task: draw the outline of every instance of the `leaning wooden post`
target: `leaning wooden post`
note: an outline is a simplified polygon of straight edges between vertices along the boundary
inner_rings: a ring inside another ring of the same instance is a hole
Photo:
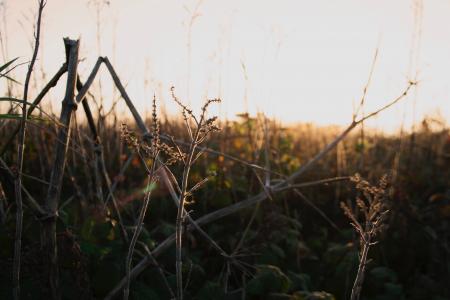
[[[113,67],[107,57],[103,57],[103,61],[105,64],[112,78],[122,97],[125,101],[136,122],[137,125],[144,135],[144,138],[148,138],[149,132],[145,124],[128,95],[125,89]]]
[[[75,100],[75,91],[77,75],[79,41],[66,38],[64,40],[66,51],[68,70],[66,92],[62,104],[60,119],[61,126],[58,133],[56,148],[46,201],[47,216],[43,223],[43,242],[47,257],[47,272],[51,299],[60,299],[61,296],[59,291],[58,280],[59,282],[57,251],[56,228],[56,223],[58,215],[58,205],[66,160],[66,156],[70,139],[70,133],[72,112],[76,110],[77,104]]]

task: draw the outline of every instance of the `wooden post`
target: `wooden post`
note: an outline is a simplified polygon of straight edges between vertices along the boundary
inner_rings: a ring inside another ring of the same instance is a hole
[[[79,41],[66,38],[64,40],[66,51],[68,70],[67,83],[65,96],[62,102],[62,108],[60,118],[61,126],[58,133],[56,149],[46,201],[47,217],[43,222],[43,237],[44,249],[47,256],[47,271],[49,291],[51,299],[61,299],[59,288],[59,278],[57,252],[56,225],[58,214],[58,206],[68,147],[70,140],[70,132],[72,113],[76,109],[77,105],[75,98],[75,91],[77,75]]]

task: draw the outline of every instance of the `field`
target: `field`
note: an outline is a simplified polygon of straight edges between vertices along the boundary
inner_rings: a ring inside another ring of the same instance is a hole
[[[307,123],[288,126],[277,120],[244,112],[235,120],[222,120],[207,112],[221,99],[208,99],[200,111],[192,111],[178,96],[175,87],[166,92],[181,111],[177,116],[169,116],[162,111],[157,96],[150,104],[153,113],[146,119],[135,107],[114,67],[107,57],[100,57],[89,76],[83,78],[77,73],[79,40],[64,39],[67,59],[58,72],[44,81],[42,90],[33,90],[29,85],[36,54],[32,60],[23,85],[7,75],[17,61],[4,62],[0,68],[0,80],[24,89],[23,93],[7,92],[1,98],[0,137],[0,299],[325,299],[366,299],[377,300],[400,299],[450,299],[450,132],[446,118],[424,118],[413,129],[390,134],[364,127],[366,121],[398,105],[419,83],[411,81],[399,95],[374,111],[361,112],[365,95],[348,126],[319,126]],[[106,114],[91,91],[101,72],[113,83],[133,118],[122,118],[113,110]],[[54,112],[44,108],[47,93],[57,85],[64,85],[66,91],[61,111]],[[39,17],[34,50],[39,50]]]

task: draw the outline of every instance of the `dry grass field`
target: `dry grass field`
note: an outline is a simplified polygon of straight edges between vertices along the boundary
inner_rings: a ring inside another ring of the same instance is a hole
[[[179,114],[169,116],[161,110],[158,96],[147,102],[152,114],[147,117],[137,109],[118,73],[107,57],[100,57],[90,73],[80,76],[79,40],[65,39],[66,60],[56,74],[38,80],[43,89],[30,85],[40,45],[41,16],[46,1],[40,1],[33,45],[34,52],[24,82],[9,73],[20,63],[15,60],[0,63],[0,79],[12,88],[1,94],[0,138],[0,299],[293,299],[445,300],[450,298],[450,131],[445,117],[429,117],[417,122],[414,129],[387,133],[364,126],[366,121],[399,105],[421,82],[407,82],[397,96],[375,110],[362,112],[367,85],[359,107],[347,126],[321,126],[305,123],[288,126],[263,114],[242,113],[234,120],[219,119],[209,112],[221,99],[207,99],[199,111],[192,111],[173,87],[165,93],[178,106]],[[126,119],[113,110],[105,112],[98,97],[92,93],[99,76],[112,83],[131,114]],[[49,110],[45,104],[48,92],[56,86],[64,86],[65,94],[60,111]]]

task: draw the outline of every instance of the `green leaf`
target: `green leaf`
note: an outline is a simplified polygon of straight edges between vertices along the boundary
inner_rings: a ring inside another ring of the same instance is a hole
[[[145,194],[151,192],[156,189],[157,185],[157,183],[156,182],[152,182],[146,186],[142,189],[142,193]]]
[[[123,275],[119,265],[111,261],[101,261],[95,269],[91,280],[95,298],[102,298],[114,287],[115,283],[121,279]]]
[[[91,240],[92,237],[93,239],[93,232],[95,224],[95,220],[92,218],[88,218],[83,224],[81,230],[81,236],[83,240],[87,240],[87,241]]]
[[[212,282],[207,281],[196,295],[196,299],[202,300],[213,299],[220,299],[224,297],[224,293],[223,290],[218,283]]]
[[[288,272],[289,277],[292,282],[292,286],[290,287],[294,290],[299,290],[306,291],[306,292],[310,291],[311,283],[311,278],[309,274],[304,273],[300,273]]]
[[[81,243],[80,241],[80,248],[82,252],[83,253],[87,255],[98,255],[98,254],[100,251],[100,247],[99,247],[92,243],[82,241]]]
[[[131,289],[132,300],[133,299],[143,299],[141,300],[148,299],[157,300],[161,299],[154,290],[153,290],[147,285],[141,282],[137,281],[138,282],[133,283]]]
[[[293,294],[291,299],[294,300],[336,300],[336,299],[333,295],[323,291],[315,291],[310,293],[308,292],[304,292],[298,291]]]
[[[173,224],[163,221],[161,221],[160,224],[157,229],[162,235],[166,237],[169,236],[175,232],[175,227]]]
[[[381,267],[377,267],[373,268],[370,272],[370,275],[374,277],[377,281],[384,282],[393,282],[393,283],[397,281],[397,275],[394,271],[389,268],[380,266]]]
[[[403,293],[402,285],[398,284],[390,283],[385,283],[384,285],[386,292],[388,295],[393,296],[392,299],[400,299],[400,297]]]
[[[273,294],[269,294],[267,298],[269,300],[296,300],[296,298],[295,297],[288,294],[282,293],[271,293]]]
[[[284,293],[288,291],[291,285],[291,281],[278,267],[270,265],[259,265],[257,273],[254,278],[250,280],[247,286],[247,292],[251,295],[266,295],[270,293]]]
[[[315,300],[335,300],[335,298],[333,295],[323,291],[314,291],[316,292],[312,292],[309,296],[308,299]]]
[[[16,58],[12,60],[1,66],[0,67],[0,72],[4,71],[6,69],[18,59],[20,57],[16,57]],[[2,74],[0,74],[1,76],[5,76]]]
[[[21,116],[23,115],[15,114],[0,114],[0,119],[21,119]]]
[[[282,248],[275,244],[270,244],[270,247],[273,252],[281,258],[285,258],[286,256],[284,250]]]
[[[0,114],[0,119],[22,119],[22,114]],[[51,120],[47,119],[31,115],[30,116],[29,114],[28,119],[32,121],[36,121],[47,122]]]
[[[0,74],[0,77],[5,77],[6,79],[11,81],[17,84],[22,84],[13,78],[5,74]]]

